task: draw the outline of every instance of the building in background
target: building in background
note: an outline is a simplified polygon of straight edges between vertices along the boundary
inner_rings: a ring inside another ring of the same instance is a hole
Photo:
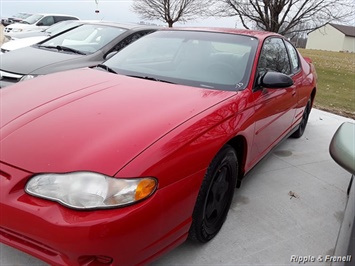
[[[318,29],[308,33],[308,40],[306,45],[306,49],[326,50],[330,51],[343,52],[355,52],[355,26],[350,26],[340,25],[329,23],[324,26]]]

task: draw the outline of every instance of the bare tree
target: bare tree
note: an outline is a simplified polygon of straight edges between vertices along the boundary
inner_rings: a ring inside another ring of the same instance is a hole
[[[132,7],[133,11],[138,14],[144,19],[151,20],[159,20],[168,23],[168,27],[172,27],[174,23],[178,21],[185,22],[189,20],[192,20],[206,16],[213,1],[209,0],[134,0]]]
[[[354,20],[354,0],[263,0],[219,0],[220,3],[215,14],[222,16],[238,16],[245,28],[254,28],[279,33],[283,35],[314,30],[330,22],[337,22],[350,20]]]

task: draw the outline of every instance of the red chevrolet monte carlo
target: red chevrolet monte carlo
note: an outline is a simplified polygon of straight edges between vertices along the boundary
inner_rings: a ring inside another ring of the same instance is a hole
[[[163,29],[139,39],[102,64],[95,67],[64,72],[43,76],[1,89],[0,238],[1,242],[26,252],[53,265],[142,265],[150,262],[183,242],[188,238],[202,243],[211,240],[220,230],[226,218],[233,196],[243,177],[280,141],[290,136],[299,137],[303,134],[316,92],[316,73],[309,59],[305,60],[287,40],[274,33],[229,29]]]

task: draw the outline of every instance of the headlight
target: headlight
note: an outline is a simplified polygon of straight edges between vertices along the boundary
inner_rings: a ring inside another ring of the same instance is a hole
[[[158,183],[156,179],[150,177],[142,178],[126,179],[114,178],[100,174],[91,172],[71,172],[73,173],[55,174],[57,173],[41,174],[37,175],[31,178],[27,184],[25,189],[28,194],[42,198],[58,202],[68,207],[76,209],[101,209],[126,206],[147,198],[155,192]]]
[[[25,75],[19,80],[22,81],[29,80],[34,78],[39,75]]]
[[[23,29],[17,28],[12,28],[12,32],[19,32],[23,31]]]

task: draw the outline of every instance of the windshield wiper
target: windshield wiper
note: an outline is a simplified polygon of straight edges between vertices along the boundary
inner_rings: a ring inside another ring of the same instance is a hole
[[[85,53],[80,51],[72,48],[58,45],[57,46],[53,46],[39,45],[40,48],[53,49],[55,49],[59,51],[67,51],[78,54],[85,55],[87,54]]]
[[[58,45],[56,47],[58,50],[67,51],[78,54],[85,55],[87,54],[83,52],[69,47]]]
[[[113,69],[104,64],[100,64],[96,65],[97,68],[101,68],[111,73],[117,74],[117,72],[113,70]]]
[[[131,75],[126,75],[130,77],[143,79],[150,80],[154,81],[167,83],[174,84],[176,83],[170,81],[164,80],[149,76],[145,76]]]
[[[50,46],[42,45],[38,45],[38,47],[42,48],[53,49],[57,49],[57,50],[59,49],[55,46]]]

